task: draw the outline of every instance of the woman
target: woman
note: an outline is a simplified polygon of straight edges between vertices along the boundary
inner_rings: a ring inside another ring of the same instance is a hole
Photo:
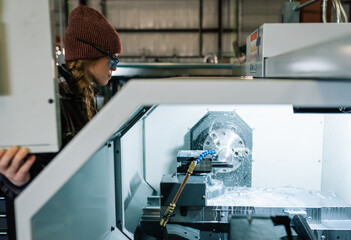
[[[117,56],[122,50],[120,38],[116,31],[101,13],[93,9],[86,6],[79,6],[70,13],[68,20],[68,26],[64,36],[65,56],[66,65],[59,66],[59,85],[62,139],[62,149],[84,126],[97,112],[99,108],[97,102],[98,92],[94,85],[99,85],[103,86],[107,84],[116,68],[118,61]],[[13,198],[20,193],[23,188],[48,164],[57,153],[28,155],[29,150],[25,148],[17,146],[13,146],[7,150],[0,148],[0,189],[7,195],[7,204],[11,205],[8,200]],[[7,220],[11,222],[12,218]]]

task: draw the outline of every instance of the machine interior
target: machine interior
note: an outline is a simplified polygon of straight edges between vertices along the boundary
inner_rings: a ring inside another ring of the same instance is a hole
[[[347,160],[350,153],[345,144],[349,141],[347,131],[351,119],[347,113],[332,114],[328,113],[295,113],[292,105],[160,105],[153,108],[132,127],[121,139],[122,163],[128,163],[121,171],[123,181],[131,186],[123,189],[122,199],[125,210],[125,228],[132,233],[139,224],[131,219],[141,219],[146,222],[154,220],[158,221],[167,208],[169,201],[165,200],[172,191],[167,190],[169,182],[176,176],[182,176],[177,171],[177,156],[180,151],[195,150],[217,150],[216,158],[213,163],[227,163],[221,167],[213,167],[210,173],[193,174],[190,178],[194,178],[192,190],[184,191],[178,202],[180,206],[188,209],[187,214],[176,212],[169,223],[185,223],[223,221],[231,215],[251,215],[262,216],[285,215],[292,218],[295,214],[303,215],[312,229],[321,234],[350,231],[351,218],[351,194],[346,183],[350,181],[347,170],[351,165]],[[143,201],[145,205],[138,205],[142,210],[133,215],[130,211]],[[201,196],[201,191],[195,194],[205,184],[205,196]],[[139,193],[151,192],[147,202],[146,196]],[[201,175],[203,180],[195,180]],[[141,164],[134,168],[137,161]]]

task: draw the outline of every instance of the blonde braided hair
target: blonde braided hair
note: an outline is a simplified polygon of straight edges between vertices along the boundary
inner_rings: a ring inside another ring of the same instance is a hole
[[[82,60],[78,60],[70,61],[66,62],[66,64],[67,68],[71,71],[73,75],[77,85],[77,90],[79,94],[83,97],[84,102],[86,106],[87,114],[87,116],[89,120],[96,114],[96,110],[94,104],[93,106],[94,100],[94,95],[95,97],[94,91],[92,86],[93,80],[93,76],[89,70],[89,67],[95,64],[97,60],[95,59],[84,59]]]

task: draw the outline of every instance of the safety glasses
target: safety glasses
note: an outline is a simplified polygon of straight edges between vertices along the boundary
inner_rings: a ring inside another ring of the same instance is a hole
[[[99,51],[107,56],[108,56],[108,63],[110,68],[113,69],[117,67],[115,66],[117,66],[119,62],[118,58],[114,57],[108,50],[106,51],[95,45],[84,40],[77,38],[76,38],[77,40],[89,45],[93,47]]]

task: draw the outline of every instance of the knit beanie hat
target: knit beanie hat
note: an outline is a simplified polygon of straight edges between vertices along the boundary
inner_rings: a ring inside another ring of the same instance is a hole
[[[121,41],[117,32],[114,28],[101,13],[94,9],[83,5],[81,5],[71,11],[71,12],[68,18],[68,25],[64,37],[65,57],[65,61],[84,59],[93,59],[102,57],[106,55],[87,43],[95,45],[99,48],[112,54],[121,53],[122,51]]]

